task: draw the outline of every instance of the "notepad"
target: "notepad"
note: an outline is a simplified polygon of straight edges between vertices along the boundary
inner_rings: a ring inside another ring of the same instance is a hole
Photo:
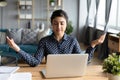
[[[18,66],[12,67],[14,66],[0,66],[0,74],[11,74],[17,71],[19,68]]]

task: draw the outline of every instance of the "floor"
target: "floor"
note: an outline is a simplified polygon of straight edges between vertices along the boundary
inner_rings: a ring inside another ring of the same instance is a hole
[[[97,51],[96,53],[95,51],[94,56],[91,61],[90,65],[102,65],[102,63],[103,61],[97,58]],[[80,46],[82,50],[86,50],[87,46],[86,46],[82,43],[80,43]]]

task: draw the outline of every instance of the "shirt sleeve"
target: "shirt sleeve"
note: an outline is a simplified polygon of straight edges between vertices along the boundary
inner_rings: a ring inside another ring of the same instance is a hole
[[[76,38],[75,38],[73,43],[74,43],[73,53],[81,53],[82,51],[80,48],[80,46]]]
[[[29,54],[29,53],[24,52],[26,51],[21,50],[18,52],[21,56],[23,60],[31,66],[33,67],[36,66],[41,63],[42,60],[44,56],[44,42],[40,41],[38,47],[37,51],[34,56]]]
[[[89,63],[94,54],[94,52],[96,48],[92,48],[90,45],[86,50],[86,54],[87,52],[89,56],[88,57],[88,58]]]
[[[94,54],[94,52],[96,48],[92,48],[90,45],[86,50],[85,53],[89,54],[88,55],[88,61],[89,63]],[[80,46],[77,40],[76,39],[74,40],[75,42],[73,53],[81,53],[82,51],[80,48]]]

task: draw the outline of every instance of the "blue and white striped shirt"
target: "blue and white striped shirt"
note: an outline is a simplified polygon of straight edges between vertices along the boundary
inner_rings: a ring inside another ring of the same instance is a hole
[[[37,51],[34,56],[31,55],[27,53],[22,50],[19,51],[19,52],[23,59],[24,60],[31,66],[36,66],[41,63],[42,60],[45,56],[46,58],[48,54],[68,54],[79,53],[77,54],[81,53],[82,49],[81,51],[78,41],[76,40],[77,39],[66,34],[64,35],[63,39],[59,42],[54,38],[54,34],[51,35],[43,38],[39,41],[39,43]],[[93,48],[90,46],[86,49],[86,53],[90,54],[89,55],[88,61],[89,60],[92,58],[94,50],[96,49],[94,48]]]

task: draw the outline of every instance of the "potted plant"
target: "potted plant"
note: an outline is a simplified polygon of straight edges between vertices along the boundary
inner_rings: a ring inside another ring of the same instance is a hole
[[[102,67],[104,72],[107,72],[109,80],[120,80],[120,55],[119,55],[116,53],[112,53],[112,54],[107,57],[109,58],[106,58],[103,62],[103,67]]]
[[[55,6],[55,0],[50,0],[50,4],[51,6]]]
[[[71,34],[73,32],[73,28],[72,21],[69,21],[67,25],[66,29],[65,33],[66,31],[66,34]]]

